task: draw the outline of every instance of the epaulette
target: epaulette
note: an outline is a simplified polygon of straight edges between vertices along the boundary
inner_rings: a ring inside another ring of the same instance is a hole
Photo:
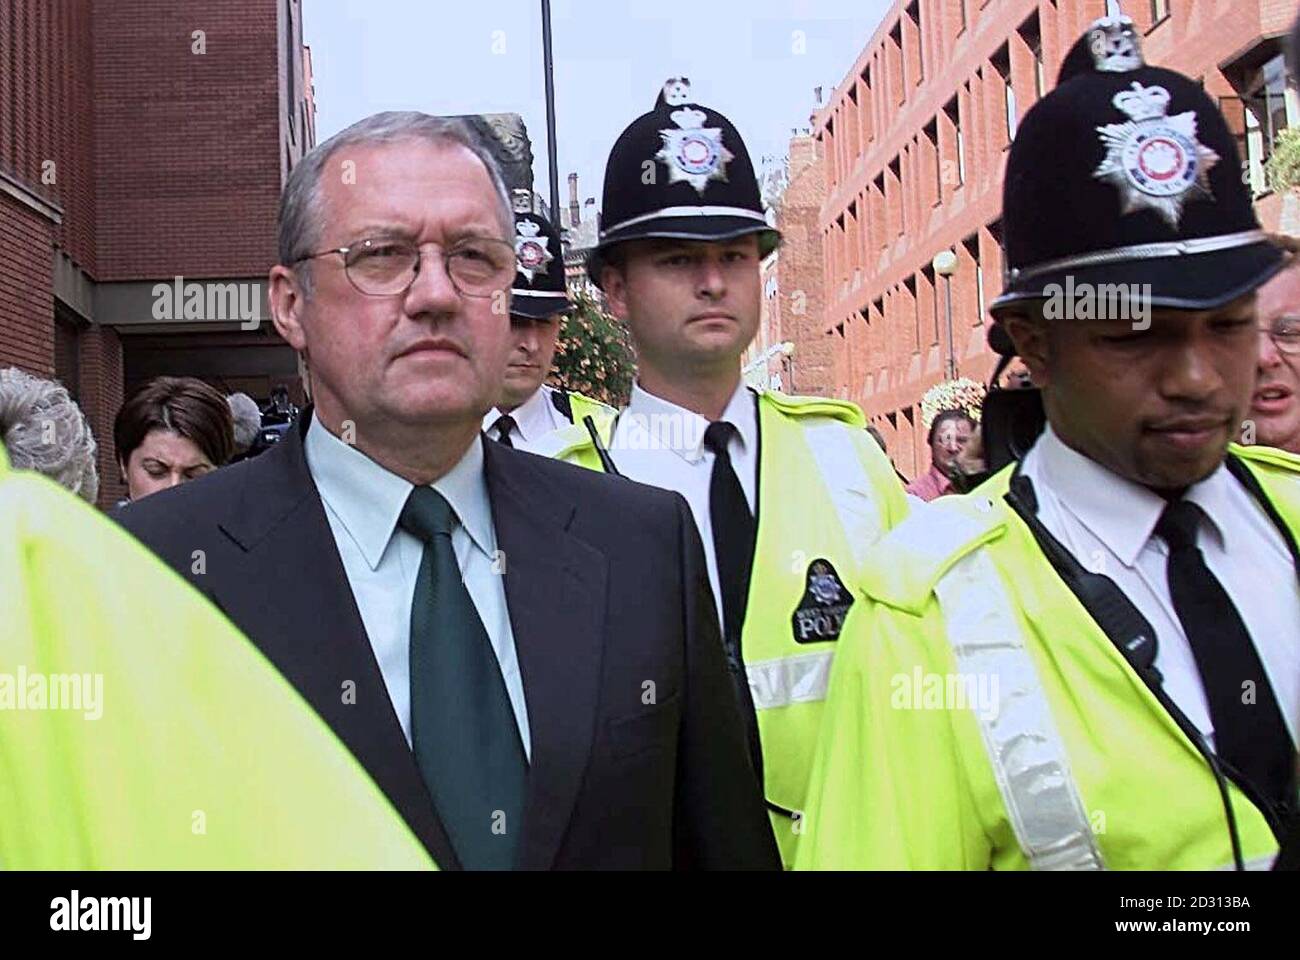
[[[783,413],[794,417],[821,416],[836,419],[858,428],[865,428],[867,421],[861,409],[855,404],[849,401],[813,396],[792,396],[774,391],[759,391],[760,400],[774,406]]]
[[[1009,508],[1003,501],[980,492],[963,496],[946,496],[919,507],[874,545],[860,569],[860,585],[870,598],[910,613],[921,614],[939,579],[957,562],[977,548],[1002,536],[1007,527]]]

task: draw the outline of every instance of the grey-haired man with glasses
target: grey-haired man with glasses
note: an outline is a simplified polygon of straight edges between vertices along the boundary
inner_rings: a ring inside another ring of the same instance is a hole
[[[775,867],[776,856],[732,701],[698,535],[682,498],[489,443],[479,429],[499,393],[511,347],[509,301],[514,272],[513,215],[495,160],[461,122],[414,113],[385,113],[363,120],[317,147],[292,171],[280,204],[279,264],[269,271],[270,302],[276,329],[307,364],[314,402],[285,440],[263,456],[126,509],[124,524],[208,595],[266,654],[346,743],[443,869]]]

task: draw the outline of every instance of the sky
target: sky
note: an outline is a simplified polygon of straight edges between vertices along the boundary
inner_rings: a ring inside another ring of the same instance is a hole
[[[821,85],[824,101],[848,71],[890,7],[888,0],[551,0],[560,204],[568,203],[567,175],[577,171],[581,201],[594,196],[599,207],[606,159],[616,137],[634,119],[651,108],[666,77],[689,77],[696,101],[724,114],[737,126],[760,173],[764,157],[784,158],[794,127],[805,128],[815,105],[813,89]],[[533,145],[535,190],[549,198],[540,0],[303,0],[304,40],[312,48],[318,143],[371,112],[413,108],[432,114],[521,113]]]

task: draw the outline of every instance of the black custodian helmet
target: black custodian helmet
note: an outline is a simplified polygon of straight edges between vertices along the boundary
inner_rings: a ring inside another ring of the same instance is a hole
[[[512,200],[515,220],[517,273],[512,288],[510,315],[542,320],[569,310],[573,305],[568,297],[562,243],[557,230],[548,220],[532,211],[532,196],[529,190],[514,190]]]
[[[761,256],[769,254],[779,244],[780,234],[767,222],[754,169],[742,138],[726,116],[691,101],[689,79],[673,77],[664,84],[654,108],[633,121],[618,138],[608,158],[603,191],[602,225],[598,244],[588,260],[588,274],[598,286],[605,252],[622,241],[651,237],[711,241],[727,240],[758,232]]]
[[[1221,113],[1199,84],[1179,73],[1145,64],[1131,19],[1115,14],[1094,22],[1065,58],[1057,86],[1027,113],[1012,144],[1004,182],[1003,227],[1005,242],[1004,292],[989,306],[995,318],[1019,302],[1044,299],[1052,285],[1119,284],[1145,287],[1152,307],[1197,310],[1215,309],[1254,290],[1281,268],[1283,256],[1262,231],[1244,183],[1235,141]]]

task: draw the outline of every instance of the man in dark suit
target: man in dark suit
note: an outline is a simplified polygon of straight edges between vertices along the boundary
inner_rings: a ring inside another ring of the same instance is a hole
[[[681,497],[488,443],[478,430],[504,374],[509,348],[508,290],[516,270],[511,210],[493,160],[459,124],[418,114],[379,114],[326,141],[294,169],[281,202],[280,264],[270,272],[270,296],[276,327],[309,365],[314,406],[276,447],[262,456],[133,505],[121,514],[123,524],[211,598],[264,652],[340,736],[443,868],[767,868],[778,862],[724,663],[698,535]]]

